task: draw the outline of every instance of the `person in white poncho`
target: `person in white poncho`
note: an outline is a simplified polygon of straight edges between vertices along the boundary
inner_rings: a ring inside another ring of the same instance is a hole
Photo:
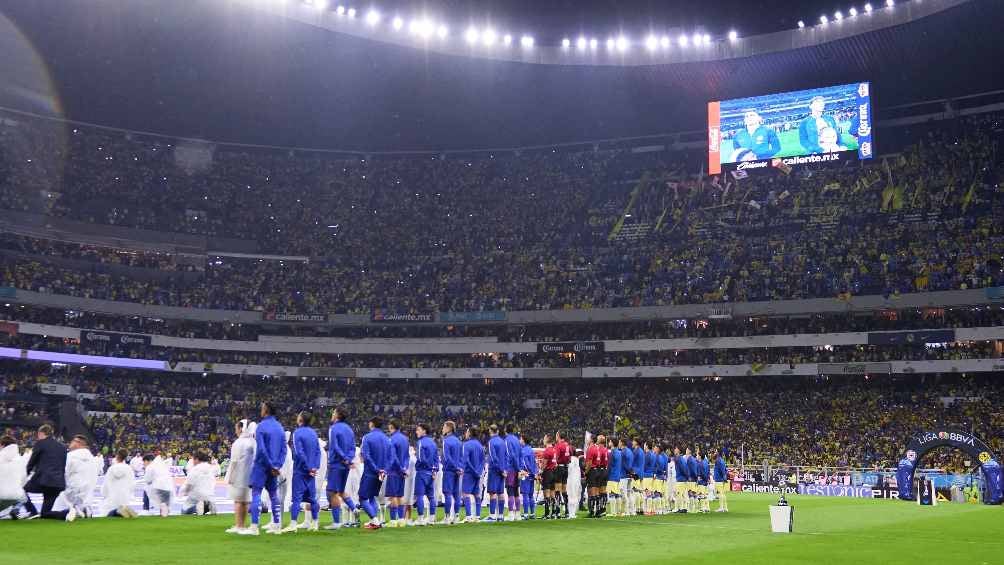
[[[103,466],[101,458],[94,457],[89,448],[89,443],[86,437],[81,435],[75,435],[68,445],[69,451],[67,455],[65,473],[66,488],[57,499],[53,507],[54,512],[65,512],[65,518],[66,522],[72,522],[79,516],[90,518],[91,514],[90,507],[94,497],[100,471]]]
[[[201,449],[196,451],[193,457],[194,463],[188,473],[185,482],[182,486],[179,494],[185,497],[186,501],[182,511],[183,514],[215,514],[216,510],[214,502],[216,495],[215,490],[217,478],[220,472],[219,465],[214,463],[206,450]]]
[[[229,533],[235,533],[246,529],[247,523],[248,506],[251,500],[250,483],[250,475],[255,455],[256,447],[255,434],[256,424],[245,419],[237,423],[235,430],[238,437],[231,446],[230,459],[225,480],[229,487],[229,498],[234,501],[234,510],[235,524],[225,532]]]
[[[149,453],[143,457],[145,468],[144,481],[146,485],[146,492],[150,501],[151,511],[157,513],[162,517],[167,517],[170,512],[170,504],[174,489],[174,481],[171,475],[170,468],[164,460]]]
[[[19,507],[26,497],[23,487],[26,477],[26,459],[21,456],[18,445],[11,436],[3,436],[0,440],[0,512],[10,508],[11,517],[17,518]]]
[[[569,518],[576,518],[580,502],[582,491],[582,484],[580,467],[578,453],[570,459],[568,466],[568,476],[566,486],[566,491],[568,499],[567,508]]]
[[[126,462],[129,453],[124,449],[118,449],[113,464],[107,469],[101,490],[104,498],[104,513],[110,517],[136,518],[136,512],[129,506],[135,494],[135,475],[132,466]]]

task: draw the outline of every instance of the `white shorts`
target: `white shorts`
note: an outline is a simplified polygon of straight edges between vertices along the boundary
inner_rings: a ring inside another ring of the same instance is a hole
[[[250,502],[251,498],[250,488],[246,487],[237,487],[230,485],[229,490],[228,497],[236,503],[246,503]]]

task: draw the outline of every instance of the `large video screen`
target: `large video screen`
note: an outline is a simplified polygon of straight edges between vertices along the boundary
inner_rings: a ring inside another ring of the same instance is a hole
[[[850,84],[708,103],[709,174],[718,174],[725,170],[756,170],[785,165],[792,167],[808,164],[873,158],[870,82]]]

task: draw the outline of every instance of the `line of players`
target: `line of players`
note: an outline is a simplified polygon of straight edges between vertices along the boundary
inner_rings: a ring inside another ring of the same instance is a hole
[[[577,468],[573,449],[560,432],[544,438],[538,469],[538,453],[513,426],[488,426],[485,444],[477,427],[467,427],[462,441],[452,420],[442,424],[442,451],[438,448],[428,424],[417,424],[413,447],[397,421],[387,422],[387,433],[381,417],[371,417],[357,453],[362,467],[356,501],[345,488],[351,471],[356,470],[356,438],[344,408],[334,408],[328,433],[325,485],[332,519],[326,530],[360,526],[360,511],[369,516],[365,529],[433,524],[437,506],[435,476],[441,473],[444,518],[441,524],[512,521],[537,518],[534,482],[540,480],[544,504],[542,519],[570,518],[567,488],[570,467]],[[719,511],[727,511],[725,496],[726,466],[720,455],[715,457],[713,482],[707,460],[675,448],[672,459],[659,447],[634,441],[631,448],[600,435],[586,447],[583,470],[588,488],[589,517],[606,516],[608,502],[613,515],[708,511],[708,494],[718,491]],[[269,498],[271,519],[263,531],[274,534],[320,529],[316,481],[323,453],[309,413],[299,413],[291,444],[293,460],[291,522],[285,529],[281,525],[281,496],[277,496],[278,477],[286,457],[286,435],[269,402],[261,404],[261,422],[237,426],[241,437],[234,445],[231,466],[237,461],[250,461],[248,473],[228,472],[229,491],[235,502],[236,525],[228,533],[258,536],[263,493]],[[411,498],[413,492],[418,521],[404,520]],[[481,519],[482,501],[488,495],[488,518]],[[379,502],[382,495],[390,517],[384,521]],[[302,506],[310,508],[303,523],[297,523]],[[251,525],[244,527],[244,509],[250,510]]]
[[[724,458],[718,450],[713,453],[713,463],[703,456],[699,447],[692,453],[689,447],[682,452],[677,446],[670,457],[662,445],[633,439],[629,447],[624,439],[615,440],[599,435],[596,441],[586,448],[584,469],[588,491],[589,517],[603,517],[609,506],[612,516],[644,515],[660,515],[669,513],[710,512],[710,500],[717,499],[719,506],[716,512],[727,512],[728,472]]]

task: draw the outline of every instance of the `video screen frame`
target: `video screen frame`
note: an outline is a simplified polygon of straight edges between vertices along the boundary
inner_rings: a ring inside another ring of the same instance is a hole
[[[779,162],[789,166],[872,158],[874,154],[872,131],[871,82],[858,82],[848,84],[762,95],[708,103],[709,174],[719,174],[724,170],[746,170],[767,169]]]

